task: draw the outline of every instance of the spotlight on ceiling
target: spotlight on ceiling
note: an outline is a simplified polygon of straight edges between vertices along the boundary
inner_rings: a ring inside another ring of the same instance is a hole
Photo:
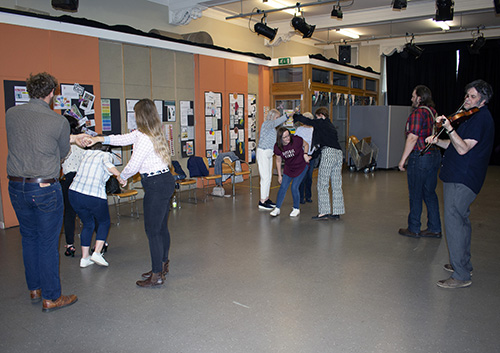
[[[331,17],[335,17],[339,19],[342,19],[343,17],[343,12],[342,12],[340,4],[336,5],[334,5],[331,13]]]
[[[483,34],[479,32],[479,36],[475,38],[468,48],[470,54],[474,55],[478,55],[480,54],[480,50],[484,45],[486,41]]]
[[[266,15],[264,14],[262,18],[260,24],[259,22],[254,25],[254,31],[258,34],[264,36],[269,39],[270,42],[274,40],[275,37],[278,30],[277,28],[272,28],[268,26],[267,27]]]
[[[438,21],[444,21],[453,20],[454,10],[454,1],[452,0],[436,0],[436,16],[435,20]]]
[[[407,7],[407,0],[394,0],[393,3],[393,9],[401,10],[402,9],[406,9]]]
[[[314,31],[316,26],[307,24],[304,18],[300,17],[294,16],[291,21],[291,24],[293,28],[303,34],[303,38],[310,38],[312,35]]]
[[[412,56],[416,59],[418,59],[422,54],[424,50],[420,47],[415,44],[414,43],[414,37],[412,34],[412,38],[410,42],[405,45],[402,53],[401,54],[403,58],[407,58],[411,56]]]

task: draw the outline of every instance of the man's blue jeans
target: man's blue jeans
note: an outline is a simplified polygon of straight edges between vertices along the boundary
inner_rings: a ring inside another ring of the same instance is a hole
[[[420,156],[420,152],[416,151],[411,153],[408,160],[407,173],[409,196],[410,212],[408,218],[408,229],[412,232],[419,234],[421,225],[421,217],[424,201],[427,208],[427,230],[431,232],[441,232],[441,225],[438,198],[435,190],[437,185],[437,176],[441,161],[441,155],[439,150],[432,150],[430,153]]]
[[[283,202],[290,184],[291,182],[291,189],[293,201],[293,208],[300,209],[300,198],[299,187],[308,169],[306,166],[300,175],[294,178],[291,177],[283,173],[282,180],[280,188],[278,192],[276,206],[277,208],[281,208]]]
[[[59,274],[59,254],[58,250],[59,236],[63,221],[63,214],[64,208],[62,191],[60,183],[53,183],[46,187],[41,187],[36,183],[29,183],[9,181],[9,192],[12,204],[20,225],[20,232],[22,236],[23,256],[27,285],[29,290],[41,289],[43,299],[56,300],[61,296],[61,288]]]

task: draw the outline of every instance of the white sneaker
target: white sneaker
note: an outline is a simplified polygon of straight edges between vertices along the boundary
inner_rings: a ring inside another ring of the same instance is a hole
[[[81,258],[80,262],[80,266],[81,268],[85,268],[89,266],[94,264],[94,263],[91,259],[91,257],[86,257],[88,258]]]
[[[293,208],[290,214],[290,217],[297,217],[300,213],[300,209],[294,208]]]
[[[280,208],[278,208],[276,207],[271,213],[270,211],[270,215],[274,217],[278,216],[280,213]]]
[[[109,266],[109,264],[104,258],[102,255],[103,254],[98,253],[95,251],[94,251],[91,257],[91,261],[92,261],[101,266]]]

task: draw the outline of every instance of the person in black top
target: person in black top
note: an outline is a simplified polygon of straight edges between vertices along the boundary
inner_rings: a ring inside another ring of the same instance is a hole
[[[306,125],[312,126],[314,129],[312,141],[312,147],[321,149],[321,159],[318,174],[318,215],[312,218],[316,220],[339,219],[339,216],[345,213],[344,201],[342,187],[342,170],[343,154],[338,139],[337,131],[329,118],[329,111],[325,108],[318,108],[315,113],[316,119],[309,119],[297,113],[293,116],[294,122],[300,122]],[[332,188],[332,203],[330,203],[330,196],[329,192],[330,180]]]
[[[449,135],[449,139],[439,139],[434,136],[429,136],[425,141],[446,149],[443,157],[440,178],[443,182],[444,219],[450,263],[444,265],[444,269],[454,273],[447,279],[438,281],[437,285],[443,288],[458,288],[467,287],[472,284],[471,277],[472,268],[471,259],[471,223],[469,219],[470,207],[480,190],[484,182],[493,146],[495,130],[493,118],[486,105],[493,94],[491,86],[483,80],[476,80],[467,85],[465,89],[466,93],[463,107],[466,111],[473,109],[477,110],[469,119],[454,127],[446,117],[440,115],[437,119]]]

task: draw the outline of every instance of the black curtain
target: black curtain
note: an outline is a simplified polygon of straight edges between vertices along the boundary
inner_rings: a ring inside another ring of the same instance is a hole
[[[472,42],[462,42],[426,45],[418,45],[424,50],[421,56],[417,59],[396,53],[388,57],[386,62],[387,72],[387,92],[389,105],[411,105],[410,99],[414,87],[420,84],[426,85],[431,89],[438,114],[451,115],[462,105],[465,93],[464,88],[468,83],[480,78],[491,84],[495,94],[488,106],[495,120],[496,131],[495,138],[495,148],[490,163],[495,164],[500,164],[500,123],[499,119],[500,109],[500,68],[498,64],[500,56],[500,40],[487,40],[485,46],[480,50],[480,54],[469,54],[468,47]],[[457,63],[457,50],[459,54]],[[459,65],[457,74],[457,64]]]

